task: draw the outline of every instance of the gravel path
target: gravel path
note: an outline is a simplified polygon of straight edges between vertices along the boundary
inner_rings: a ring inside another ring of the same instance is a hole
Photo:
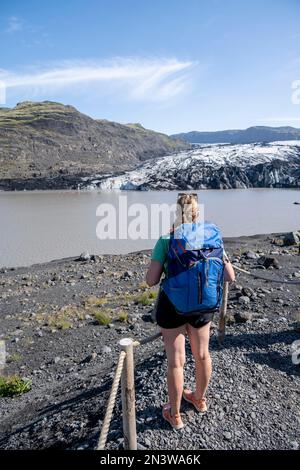
[[[48,448],[91,449],[95,446],[103,418],[118,355],[117,341],[124,336],[142,338],[154,333],[157,327],[150,321],[153,300],[144,301],[140,298],[148,291],[142,283],[149,260],[149,252],[140,252],[124,256],[110,255],[77,261],[73,258],[22,268],[0,270],[0,297],[1,327],[0,338],[5,340],[8,354],[6,373],[32,379],[32,388],[28,393],[12,398],[0,398],[1,429],[0,449],[43,449]],[[201,417],[185,402],[182,407],[185,429],[177,433],[161,418],[161,406],[166,400],[166,360],[161,340],[136,349],[137,430],[139,447],[149,449],[299,449],[299,365],[292,363],[292,344],[299,339],[299,286],[282,286],[268,283],[239,274],[236,282],[230,291],[226,336],[223,349],[218,346],[216,338],[217,316],[212,328],[211,351],[213,362],[213,375],[208,395],[209,412]],[[273,236],[257,236],[226,240],[226,250],[241,267],[257,272],[262,272],[257,263],[261,256],[274,256],[280,269],[268,268],[263,274],[297,280],[300,275],[300,258],[295,247],[276,247],[271,242]],[[123,448],[120,416],[120,403],[118,399],[108,439],[108,448]],[[97,324],[93,315],[93,299],[94,295],[106,301],[99,308],[108,310],[114,315],[111,323],[106,326]],[[187,343],[186,384],[193,386],[193,360]],[[121,322],[119,318],[120,311],[128,314],[127,322]]]

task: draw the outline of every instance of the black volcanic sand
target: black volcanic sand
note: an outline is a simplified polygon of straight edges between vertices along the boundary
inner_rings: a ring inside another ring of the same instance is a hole
[[[1,427],[0,449],[43,449],[47,448],[90,449],[95,447],[101,426],[119,352],[118,341],[123,337],[129,336],[140,339],[156,332],[158,328],[151,321],[152,304],[143,305],[141,296],[149,291],[143,283],[151,252],[145,251],[126,255],[95,256],[94,260],[81,261],[71,258],[15,269],[3,268],[0,272],[1,338],[5,339],[8,357],[5,374],[15,374],[32,379],[32,388],[28,393],[12,398],[0,398]],[[212,326],[211,351],[214,370],[208,395],[209,413],[200,416],[187,403],[182,405],[183,420],[187,423],[183,431],[174,432],[161,417],[161,406],[166,400],[166,359],[161,340],[136,349],[136,378],[138,446],[142,449],[299,449],[299,366],[292,362],[292,343],[299,338],[299,313],[300,286],[273,284],[238,273],[236,283],[231,286],[226,334],[223,348],[218,346],[216,332],[217,316]],[[297,247],[277,247],[270,242],[274,235],[255,236],[226,239],[226,249],[236,263],[253,272],[272,277],[300,280],[300,258]],[[120,400],[118,396],[107,444],[107,448],[122,448],[123,444],[121,421]],[[270,255],[278,260],[280,269],[259,270],[255,256]],[[186,384],[193,387],[193,361],[187,344]],[[94,312],[109,312],[113,319],[109,325],[101,325],[95,321]],[[120,313],[123,317],[128,313],[127,323],[119,320]],[[99,305],[94,307],[96,295]]]

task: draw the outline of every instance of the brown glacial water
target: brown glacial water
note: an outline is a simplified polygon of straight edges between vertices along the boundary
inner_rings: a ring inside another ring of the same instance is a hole
[[[120,207],[120,196],[127,197],[128,209],[134,204],[143,204],[150,214],[151,204],[175,204],[177,191],[151,191],[147,192],[135,191],[25,191],[21,192],[0,192],[0,266],[26,266],[35,263],[77,255],[86,250],[93,254],[116,253],[121,254],[154,247],[155,240],[149,232],[141,239],[121,238],[98,239],[96,233],[96,228],[100,218],[96,213],[97,207],[102,204],[108,204],[113,208],[117,221],[120,214],[123,218],[122,227],[126,225],[126,211]],[[292,203],[296,201],[300,202],[300,191],[284,189],[242,189],[240,190],[206,190],[198,191],[199,202],[204,204],[205,219],[213,221],[218,224],[226,237],[288,231],[300,229],[300,206]],[[164,219],[158,228],[158,233],[164,233],[168,228],[168,220]],[[132,216],[127,221],[134,220]],[[144,220],[148,216],[143,214]],[[148,226],[150,232],[150,218]]]

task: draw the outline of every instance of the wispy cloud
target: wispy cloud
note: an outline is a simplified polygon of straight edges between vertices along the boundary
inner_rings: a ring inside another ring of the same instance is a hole
[[[18,32],[23,30],[24,26],[24,21],[22,18],[15,16],[10,16],[8,20],[8,25],[6,29],[5,28],[5,32],[9,33],[13,33]]]
[[[21,91],[25,89],[27,96],[30,92],[34,96],[55,90],[80,86],[82,92],[88,91],[89,87],[82,86],[94,84],[98,86],[93,88],[93,93],[104,94],[108,90],[115,91],[132,100],[146,100],[163,102],[171,99],[187,91],[190,86],[191,73],[197,63],[189,61],[181,61],[175,58],[158,58],[154,59],[132,58],[115,58],[108,61],[65,61],[45,66],[31,67],[18,73],[0,69],[0,79],[5,83],[7,90],[14,89]]]

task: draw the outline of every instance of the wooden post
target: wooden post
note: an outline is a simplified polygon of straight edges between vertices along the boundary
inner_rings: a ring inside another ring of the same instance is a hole
[[[121,379],[122,401],[123,427],[124,441],[124,448],[127,450],[137,450],[136,422],[135,407],[135,397],[134,374],[133,340],[130,338],[122,338],[119,343],[121,347],[126,353],[122,375]]]
[[[220,311],[220,315],[218,333],[218,339],[219,343],[222,343],[224,339],[225,335],[225,325],[226,321],[227,305],[229,288],[229,284],[228,282],[224,282],[223,293],[222,303]]]
[[[1,376],[4,372],[5,367],[6,363],[6,353],[5,340],[0,340],[0,374]]]

